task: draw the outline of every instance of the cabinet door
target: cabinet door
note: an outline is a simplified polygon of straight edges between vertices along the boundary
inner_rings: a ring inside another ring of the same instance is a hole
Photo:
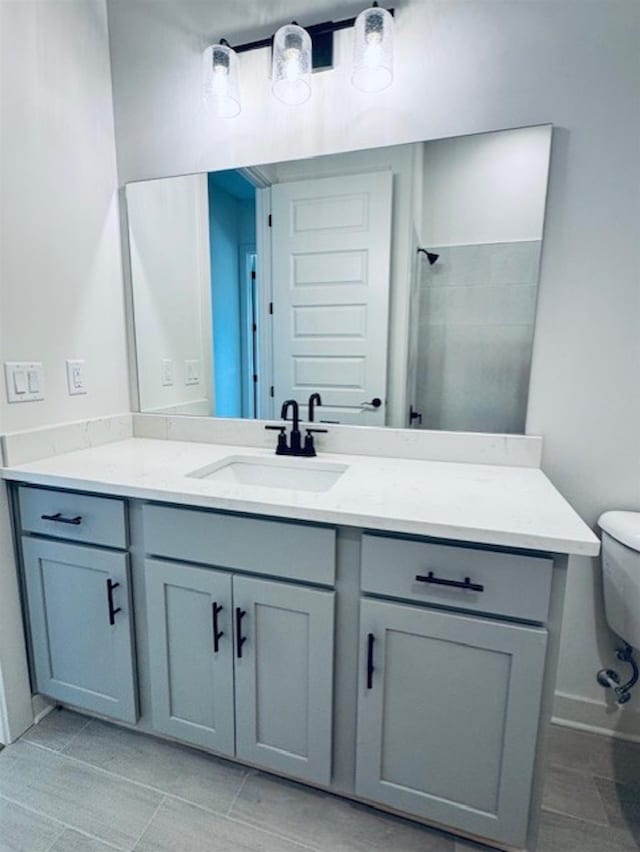
[[[231,576],[223,572],[177,564],[146,560],[145,569],[153,725],[158,731],[228,755],[234,755],[233,645],[231,607]]]
[[[236,705],[236,745],[238,757],[259,765],[303,779],[328,785],[331,773],[334,618],[334,593],[295,585],[235,576],[233,582],[236,629],[235,641]]]
[[[376,600],[361,601],[361,665],[359,688],[356,793],[431,820],[515,846],[523,846],[526,834],[547,636],[545,630]]]
[[[132,612],[127,555],[101,549],[24,537],[22,545],[37,687],[42,694],[117,719],[133,723],[137,720],[137,712],[132,633]]]

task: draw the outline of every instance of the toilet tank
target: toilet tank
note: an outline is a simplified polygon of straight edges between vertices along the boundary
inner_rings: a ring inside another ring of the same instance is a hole
[[[611,629],[630,645],[640,649],[640,513],[632,512],[615,511],[603,513],[598,522],[603,533],[602,540],[602,561],[606,618]]]

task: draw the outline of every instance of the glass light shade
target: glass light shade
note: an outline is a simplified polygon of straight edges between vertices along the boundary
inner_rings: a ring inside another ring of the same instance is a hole
[[[388,87],[393,79],[393,17],[387,10],[375,6],[360,13],[355,22],[352,82],[355,87],[366,92],[378,92]]]
[[[272,90],[276,98],[284,103],[292,105],[302,104],[308,100],[311,94],[311,77],[312,67],[311,40],[309,34],[301,27],[294,24],[282,26],[275,34],[273,45],[272,76]]]
[[[215,44],[205,49],[203,56],[203,95],[206,107],[217,117],[229,118],[238,115],[241,110],[238,77],[238,63],[237,54],[229,46],[222,44]]]

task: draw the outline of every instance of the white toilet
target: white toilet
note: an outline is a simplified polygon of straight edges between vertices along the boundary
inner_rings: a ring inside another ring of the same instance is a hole
[[[620,676],[615,670],[605,669],[598,672],[598,681],[604,687],[613,689],[620,704],[626,703],[630,697],[630,691],[638,679],[638,669],[633,658],[633,647],[640,648],[640,512],[620,511],[608,511],[597,520],[602,532],[602,559],[606,618],[611,629],[625,642],[625,646],[617,650],[618,659],[632,666],[632,675],[628,682],[620,685]]]

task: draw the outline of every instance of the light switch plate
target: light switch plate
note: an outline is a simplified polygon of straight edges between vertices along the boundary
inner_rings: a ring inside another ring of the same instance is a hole
[[[79,360],[66,360],[66,366],[68,390],[69,395],[79,395],[87,393],[86,383],[85,364],[84,360]]]
[[[44,376],[42,362],[5,362],[5,374],[7,397],[9,403],[40,401],[44,399]]]
[[[185,385],[195,385],[199,384],[200,364],[200,360],[185,360]]]

